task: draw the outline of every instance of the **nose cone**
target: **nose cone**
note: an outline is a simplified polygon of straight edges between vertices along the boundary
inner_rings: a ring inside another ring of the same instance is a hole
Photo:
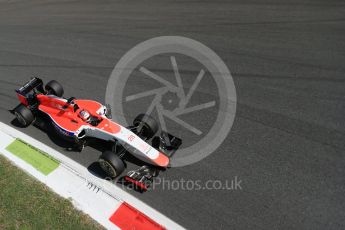
[[[166,168],[169,164],[170,163],[170,159],[164,154],[160,152],[159,153],[158,157],[154,160],[154,163],[158,166]]]

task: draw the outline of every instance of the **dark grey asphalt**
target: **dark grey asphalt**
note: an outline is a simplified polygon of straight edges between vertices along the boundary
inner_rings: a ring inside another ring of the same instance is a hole
[[[124,53],[136,44],[150,38],[163,35],[179,35],[196,39],[214,50],[227,64],[233,75],[237,91],[238,103],[237,115],[230,135],[214,154],[199,163],[187,167],[172,169],[161,175],[166,179],[189,179],[206,181],[211,179],[230,180],[236,176],[242,180],[242,190],[230,191],[219,190],[201,191],[165,190],[161,187],[144,194],[132,193],[189,229],[345,229],[345,174],[344,169],[345,159],[345,3],[341,0],[285,0],[174,1],[149,0],[133,1],[1,1],[0,3],[0,121],[10,124],[13,117],[7,110],[16,105],[17,100],[13,91],[30,77],[37,75],[46,80],[55,79],[63,83],[67,95],[104,101],[107,80],[114,66]],[[83,153],[65,152],[69,156],[88,167],[100,153],[88,147]],[[31,127],[21,130],[49,145],[63,151],[53,143],[45,133]]]

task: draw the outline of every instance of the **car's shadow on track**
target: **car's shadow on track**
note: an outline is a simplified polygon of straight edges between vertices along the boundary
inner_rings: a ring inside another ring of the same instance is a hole
[[[15,119],[11,121],[11,125],[12,125],[18,128],[26,128],[24,126],[19,123],[17,119]]]
[[[55,132],[54,133],[54,128],[50,122],[43,122],[45,121],[41,118],[36,118],[32,125],[36,127],[39,130],[45,133],[52,142],[56,145],[67,150],[72,150],[74,146],[72,145],[74,145],[71,141],[67,141],[63,139]],[[11,123],[13,126],[21,129],[25,128],[24,126],[20,124],[16,118],[12,120]]]

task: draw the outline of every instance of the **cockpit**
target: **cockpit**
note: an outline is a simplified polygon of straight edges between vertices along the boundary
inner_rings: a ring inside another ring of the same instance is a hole
[[[99,118],[96,116],[91,115],[90,112],[84,109],[80,111],[78,115],[83,121],[88,123],[94,126],[97,126],[102,120],[103,119]]]

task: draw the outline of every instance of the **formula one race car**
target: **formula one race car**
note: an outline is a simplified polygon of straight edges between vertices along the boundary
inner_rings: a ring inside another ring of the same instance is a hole
[[[143,114],[138,115],[134,120],[133,125],[126,128],[111,120],[111,115],[110,108],[92,100],[83,100],[72,97],[68,99],[62,98],[64,91],[61,85],[56,81],[50,81],[44,87],[42,79],[37,78],[33,78],[23,86],[16,90],[20,103],[13,111],[19,123],[25,127],[34,122],[36,117],[42,116],[46,116],[59,136],[76,144],[81,151],[86,145],[88,138],[95,138],[110,143],[111,149],[104,151],[98,161],[100,166],[109,177],[114,178],[119,176],[125,169],[124,157],[128,152],[144,163],[138,170],[130,171],[124,178],[127,182],[136,184],[137,188],[145,191],[149,187],[153,180],[160,170],[169,168],[170,158],[176,151],[182,143],[181,139],[162,131],[159,136],[155,136],[159,129],[157,122],[150,116]]]

